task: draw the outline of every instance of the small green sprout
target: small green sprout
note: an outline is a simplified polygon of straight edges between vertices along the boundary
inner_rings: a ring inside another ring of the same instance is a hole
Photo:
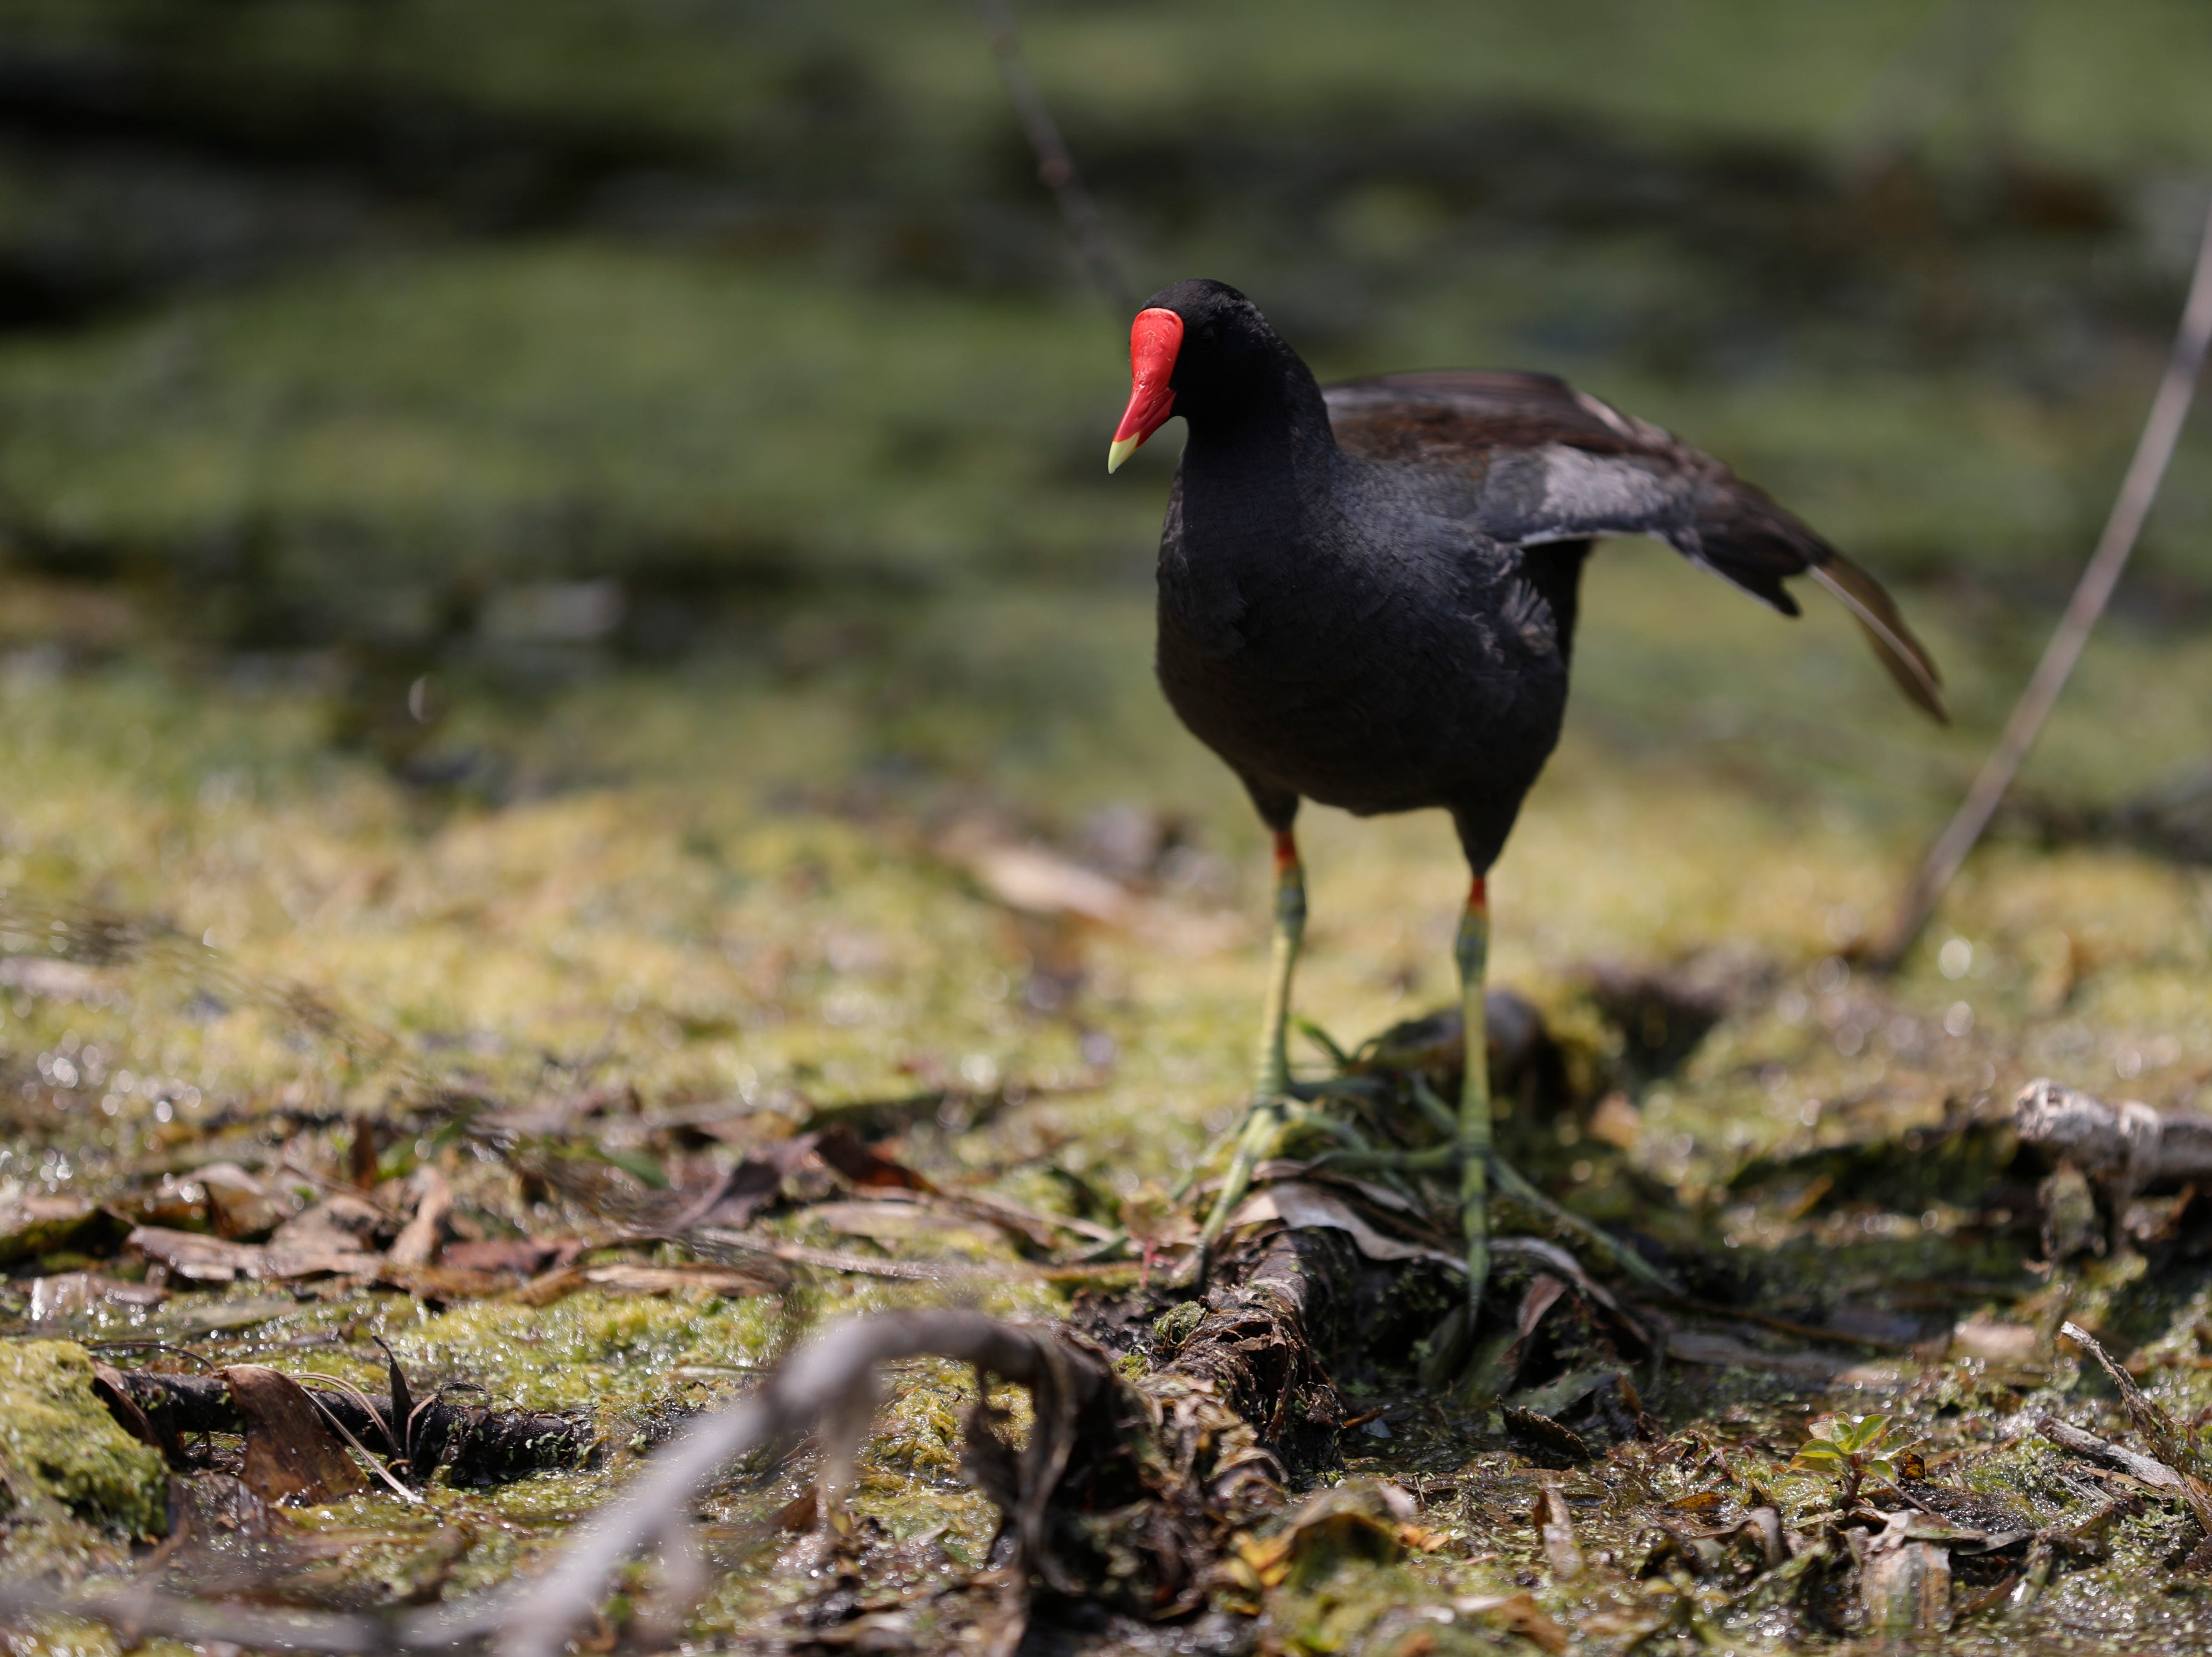
[[[1899,1462],[1907,1455],[1907,1446],[1885,1446],[1892,1419],[1882,1415],[1847,1417],[1832,1415],[1818,1418],[1809,1425],[1808,1440],[1790,1464],[1791,1471],[1808,1471],[1838,1480],[1841,1505],[1847,1512],[1856,1503],[1862,1482],[1869,1476],[1885,1483],[1893,1483],[1899,1474]]]

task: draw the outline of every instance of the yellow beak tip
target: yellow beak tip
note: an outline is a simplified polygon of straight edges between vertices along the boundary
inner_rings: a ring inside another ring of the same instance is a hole
[[[1133,436],[1114,441],[1109,446],[1108,469],[1109,474],[1115,472],[1139,446],[1143,441],[1141,437]]]

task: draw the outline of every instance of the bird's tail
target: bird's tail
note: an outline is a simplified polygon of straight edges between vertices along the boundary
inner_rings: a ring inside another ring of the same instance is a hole
[[[1908,698],[1940,723],[1950,722],[1942,693],[1942,677],[1931,657],[1905,621],[1887,593],[1872,576],[1831,550],[1826,558],[1810,564],[1808,573],[1851,612],[1889,673]]]

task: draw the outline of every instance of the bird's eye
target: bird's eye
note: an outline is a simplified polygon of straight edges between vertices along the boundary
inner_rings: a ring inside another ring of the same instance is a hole
[[[1210,323],[1203,326],[1200,332],[1200,338],[1203,340],[1210,341],[1215,338],[1216,331],[1215,326]]]

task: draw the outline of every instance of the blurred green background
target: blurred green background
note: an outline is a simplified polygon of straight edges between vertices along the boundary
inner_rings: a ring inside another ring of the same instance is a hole
[[[1190,1122],[1235,1096],[1258,967],[1242,944],[1070,944],[919,920],[837,859],[941,882],[947,824],[978,814],[1172,902],[1254,911],[1253,825],[1234,785],[1161,707],[1148,675],[1152,551],[1179,427],[1109,480],[1103,451],[1126,393],[1126,317],[1085,286],[969,7],[818,0],[0,0],[0,889],[150,911],[424,1032],[545,1020],[545,1045],[588,1049],[609,997],[678,1009],[617,1051],[678,1094],[839,1051],[836,1092],[897,1086],[898,1041],[1011,1066],[1111,1025]],[[1324,375],[1455,364],[1550,369],[1725,457],[1893,585],[1949,673],[1958,725],[1938,733],[1906,710],[1837,613],[1785,624],[1645,542],[1608,549],[1591,573],[1568,740],[1501,873],[1501,970],[1526,984],[1601,954],[1660,957],[1747,940],[1795,972],[1873,925],[2001,721],[2101,522],[2161,363],[2212,183],[2212,10],[2180,0],[1877,0],[1849,7],[1676,0],[1370,5],[1066,0],[1018,8],[1027,49],[1139,293],[1193,274],[1244,287]],[[2175,1089],[2212,1061],[2199,984],[2212,725],[2212,430],[2188,435],[2134,566],[2006,821],[2008,874],[1971,877],[1940,929],[1971,929],[2008,1045],[1957,1085],[2063,1061],[2102,1077],[2164,1030]],[[1442,824],[1322,829],[1314,1007],[1350,1036],[1445,990],[1453,860]],[[2100,1033],[2044,1053],[2019,1021],[2095,1007],[2096,984],[2118,984]],[[939,1008],[845,1018],[830,1000],[871,975]],[[799,963],[733,988],[682,953]],[[483,953],[505,936],[550,977],[501,980]],[[1905,981],[1936,1017],[1959,992],[1929,959]],[[835,923],[902,935],[888,953],[821,944]],[[607,942],[632,934],[677,951],[648,970]],[[536,918],[452,894],[481,876]]]
[[[982,587],[1141,595],[1171,442],[1109,484],[1098,454],[1122,395],[1120,320],[1081,283],[969,9],[958,3],[787,6],[720,0],[61,0],[0,6],[0,531],[11,570],[129,594],[141,624],[81,612],[71,649],[180,641],[358,684],[372,704],[425,662],[532,685],[600,666],[724,655],[816,666],[864,634],[773,640],[796,606],[907,612]],[[2096,530],[2155,369],[2212,174],[2212,15],[2188,3],[1595,4],[1158,6],[1115,1],[1024,8],[1029,51],[1141,291],[1194,272],[1245,286],[1324,374],[1471,362],[1548,367],[1714,449],[1785,497],[1858,557],[1988,639],[2018,611],[2048,612]],[[2212,587],[2212,444],[2184,454],[2123,601],[2126,626],[2189,624]],[[11,634],[56,637],[52,606],[22,606]],[[1961,713],[1990,713],[1967,662]]]

